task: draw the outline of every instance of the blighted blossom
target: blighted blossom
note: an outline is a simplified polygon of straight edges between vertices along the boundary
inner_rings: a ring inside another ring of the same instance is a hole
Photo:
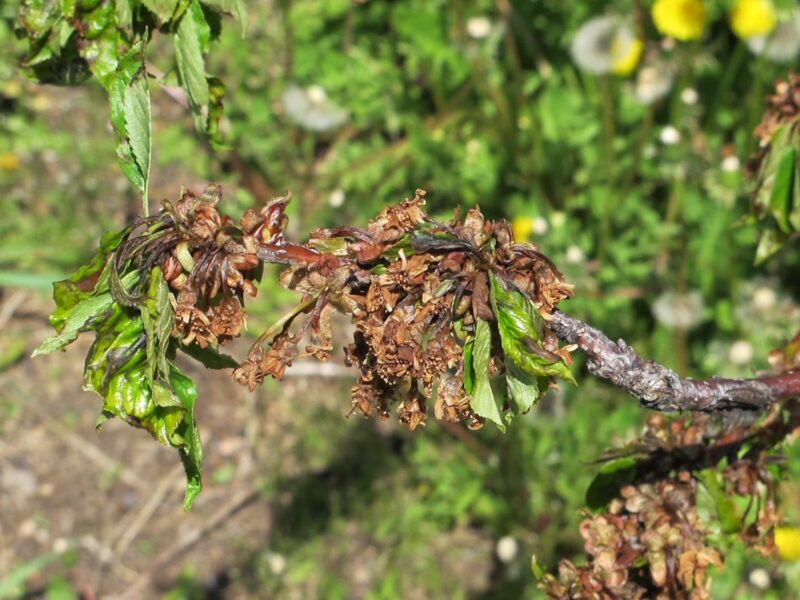
[[[639,598],[703,600],[711,598],[709,569],[722,567],[723,555],[714,545],[720,527],[765,556],[783,552],[775,476],[765,467],[769,450],[798,424],[786,422],[779,409],[773,409],[762,422],[733,413],[723,416],[683,416],[672,419],[659,414],[649,417],[644,435],[626,446],[606,453],[607,468],[589,487],[586,499],[595,512],[586,514],[579,528],[588,560],[583,566],[562,559],[556,575],[545,574],[534,560],[534,567],[541,586],[550,598],[597,598],[602,599]]]
[[[757,137],[762,148],[768,145],[772,139],[773,134],[784,125],[795,126],[800,120],[800,74],[790,74],[786,80],[777,82],[775,88],[775,93],[767,98],[768,107],[755,131]]]
[[[303,251],[284,261],[289,265],[280,278],[281,285],[300,294],[300,304],[258,339],[233,377],[251,389],[268,376],[280,378],[296,358],[311,355],[326,361],[332,347],[328,312],[333,308],[352,317],[355,327],[353,341],[345,349],[346,364],[357,367],[361,374],[352,390],[352,410],[365,416],[387,418],[394,409],[400,422],[413,429],[424,423],[431,407],[437,418],[478,426],[488,417],[501,425],[499,413],[508,409],[498,405],[496,414],[490,407],[473,402],[476,395],[488,401],[491,391],[479,391],[475,379],[504,372],[512,362],[514,334],[538,354],[524,367],[541,377],[569,376],[564,366],[570,357],[546,327],[546,318],[559,301],[571,295],[571,287],[534,244],[517,242],[508,223],[487,221],[477,207],[445,224],[430,220],[425,210],[425,192],[419,189],[415,197],[386,208],[364,228],[321,229],[313,232]],[[497,323],[485,329],[510,345],[487,346],[485,361],[480,370],[471,355],[479,324]],[[503,333],[509,301],[520,302],[523,332]],[[533,402],[547,388],[529,387],[522,402]],[[266,245],[259,252],[260,257],[272,260],[278,251]]]

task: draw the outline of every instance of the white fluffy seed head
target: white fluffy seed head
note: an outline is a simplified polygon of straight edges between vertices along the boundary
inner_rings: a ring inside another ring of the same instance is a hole
[[[732,344],[729,350],[729,358],[730,362],[736,365],[746,365],[752,360],[754,353],[752,345],[745,340],[738,340]]]
[[[477,16],[469,19],[466,26],[467,32],[472,39],[484,39],[490,35],[492,28],[492,22],[485,16]]]
[[[735,155],[724,157],[721,163],[721,168],[724,172],[733,173],[739,171],[741,164],[738,158]]]
[[[697,92],[694,88],[688,87],[683,89],[681,93],[681,101],[688,106],[692,106],[696,104],[699,100],[699,96]]]
[[[659,138],[662,143],[666,145],[673,145],[679,143],[681,140],[681,135],[677,128],[673,126],[669,125],[663,128],[660,133]]]
[[[330,194],[328,201],[329,205],[333,208],[341,207],[344,203],[346,197],[344,191],[340,189],[334,189]]]
[[[702,295],[699,291],[691,291],[687,293],[666,292],[659,296],[652,305],[652,310],[655,318],[663,325],[670,328],[689,330],[701,323],[704,305]]]
[[[508,563],[512,561],[517,557],[519,550],[519,544],[515,538],[507,535],[499,539],[496,545],[496,553],[499,560],[504,563]]]
[[[773,308],[777,301],[777,296],[774,290],[768,287],[758,287],[753,294],[752,302],[754,307],[758,310],[763,311],[767,311]]]
[[[581,249],[581,248],[575,245],[572,245],[567,248],[565,255],[565,261],[569,264],[580,264],[584,262],[585,258],[584,252]]]
[[[758,589],[763,590],[767,590],[771,585],[771,579],[767,570],[763,568],[756,568],[751,571],[749,575],[749,582]]]

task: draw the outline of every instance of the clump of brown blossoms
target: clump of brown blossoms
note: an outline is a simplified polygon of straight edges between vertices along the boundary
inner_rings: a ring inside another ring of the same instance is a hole
[[[760,123],[755,130],[755,134],[759,141],[761,147],[767,146],[776,130],[785,125],[796,126],[800,119],[800,74],[790,73],[785,81],[778,81],[775,85],[775,93],[767,98],[767,108]]]
[[[491,278],[528,299],[542,323],[560,300],[571,295],[571,288],[554,266],[534,245],[515,242],[508,223],[487,221],[478,208],[470,209],[462,220],[457,217],[447,224],[430,220],[424,209],[424,192],[419,190],[414,198],[386,209],[364,229],[354,227],[316,230],[302,249],[279,243],[263,244],[257,255],[266,261],[290,264],[280,279],[284,286],[301,294],[301,304],[254,344],[245,362],[233,373],[236,380],[252,389],[268,375],[280,378],[289,364],[301,355],[311,355],[326,361],[332,348],[330,316],[334,309],[351,316],[355,324],[354,342],[345,348],[347,364],[360,368],[359,380],[352,390],[353,410],[367,416],[388,417],[391,407],[396,404],[399,420],[412,430],[425,420],[429,401],[435,396],[434,415],[448,421],[464,420],[476,427],[484,421],[470,404],[470,386],[464,382],[474,377],[464,359],[465,349],[474,338],[477,321],[496,322],[496,311],[492,304]],[[570,357],[544,325],[526,343],[545,365],[564,364]],[[494,346],[488,368],[494,374],[505,370],[500,344]],[[300,314],[309,314],[302,325],[293,332],[289,328]],[[544,369],[540,375],[545,378],[555,374]],[[308,337],[308,344],[301,348],[303,336]]]
[[[330,316],[337,311],[353,318],[354,341],[345,348],[346,363],[361,370],[352,392],[352,411],[385,419],[395,406],[399,420],[412,430],[425,421],[431,401],[436,418],[479,426],[488,418],[502,428],[513,412],[525,412],[559,377],[569,379],[570,348],[562,348],[546,322],[558,302],[573,292],[554,265],[532,244],[515,242],[509,223],[488,221],[476,207],[444,224],[433,220],[425,213],[425,191],[418,190],[414,198],[385,209],[364,229],[353,227],[315,230],[304,245],[285,238],[287,198],[274,199],[260,211],[248,210],[238,225],[218,212],[220,189],[212,186],[200,197],[186,191],[175,206],[166,201],[159,216],[143,219],[130,229],[114,254],[118,297],[131,307],[144,295],[144,277],[130,290],[120,283],[120,274],[132,268],[142,273],[159,266],[168,285],[173,313],[171,333],[184,347],[215,348],[240,334],[245,325],[244,296],[255,296],[262,263],[287,264],[279,282],[300,295],[300,303],[256,340],[243,363],[233,372],[235,380],[253,390],[267,376],[281,378],[294,360],[305,355],[327,361],[333,348]],[[496,397],[489,383],[489,375],[505,375],[509,386]]]
[[[579,528],[589,560],[584,567],[567,560],[560,561],[557,577],[539,572],[540,584],[551,598],[677,598],[697,600],[710,598],[708,568],[722,566],[724,540],[739,539],[763,555],[776,554],[773,531],[780,522],[779,506],[780,456],[773,453],[800,425],[800,412],[790,405],[776,406],[760,420],[749,413],[717,415],[699,415],[670,418],[660,414],[650,416],[644,436],[616,454],[617,469],[606,469],[615,484],[612,498],[598,514],[588,514]],[[586,499],[591,503],[591,487]]]
[[[256,296],[254,280],[260,278],[261,262],[257,256],[258,245],[272,240],[275,214],[282,213],[282,199],[270,203],[259,212],[247,211],[237,228],[230,217],[220,215],[217,208],[222,195],[220,186],[209,186],[201,197],[185,190],[175,206],[165,200],[159,216],[142,219],[131,228],[134,233],[122,242],[114,255],[115,273],[121,273],[129,261],[134,261],[136,269],[143,273],[153,266],[159,266],[172,293],[170,299],[174,313],[172,334],[185,345],[195,344],[201,348],[218,345],[238,336],[244,328],[246,320],[243,304],[244,295]],[[120,295],[132,305],[138,300],[137,294],[128,293],[120,287]]]
[[[612,502],[607,513],[589,518],[581,523],[580,531],[586,551],[593,557],[590,565],[578,567],[566,559],[559,564],[559,580],[549,578],[547,590],[554,598],[598,598],[604,600],[654,598],[661,600],[676,598],[709,599],[706,573],[710,566],[722,566],[720,554],[705,543],[706,532],[700,521],[695,505],[696,483],[686,471],[677,479],[624,487],[621,491],[622,497]]]

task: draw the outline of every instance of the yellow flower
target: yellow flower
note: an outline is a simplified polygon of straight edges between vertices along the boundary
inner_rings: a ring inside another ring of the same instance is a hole
[[[14,154],[9,152],[5,152],[0,154],[0,169],[7,171],[11,171],[16,170],[19,166],[19,158]]]
[[[643,48],[643,42],[639,39],[633,39],[628,43],[624,44],[615,39],[612,43],[611,53],[613,62],[611,69],[614,74],[625,76],[633,72],[638,64],[642,54]]]
[[[706,16],[706,11],[701,0],[656,0],[652,9],[652,15],[655,26],[661,33],[682,41],[697,39],[702,35]]]
[[[534,228],[534,219],[526,216],[516,216],[512,222],[512,230],[515,240],[520,241],[528,241]]]
[[[768,34],[773,30],[776,24],[776,17],[774,7],[771,0],[738,0],[730,13],[730,24],[736,35],[742,39],[747,39]]]
[[[774,537],[775,545],[778,550],[780,557],[785,561],[796,561],[800,560],[800,528],[796,527],[776,527],[774,531]]]

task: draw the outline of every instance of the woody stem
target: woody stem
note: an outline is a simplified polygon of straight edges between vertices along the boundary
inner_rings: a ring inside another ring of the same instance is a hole
[[[737,409],[764,410],[779,400],[800,396],[800,370],[751,379],[729,379],[714,377],[704,380],[697,380],[679,377],[675,372],[651,360],[642,359],[623,339],[614,342],[598,329],[556,310],[548,324],[551,330],[561,339],[577,346],[587,356],[587,368],[593,374],[623,389],[640,400],[643,407],[666,412],[680,411],[715,412]]]

